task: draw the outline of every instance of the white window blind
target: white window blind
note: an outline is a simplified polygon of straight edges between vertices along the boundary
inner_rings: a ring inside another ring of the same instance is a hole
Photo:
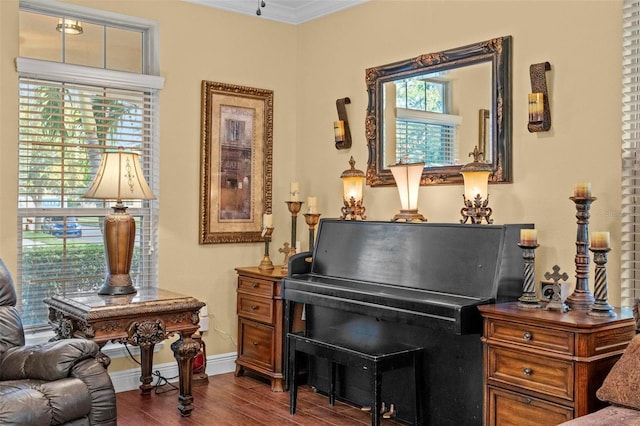
[[[158,196],[157,95],[154,89],[121,89],[101,85],[98,80],[92,85],[20,76],[20,89],[18,234],[19,238],[18,281],[22,318],[26,328],[38,328],[47,324],[47,314],[43,299],[54,294],[96,293],[105,277],[105,261],[101,225],[103,217],[114,203],[81,198],[96,172],[103,150],[122,146],[127,150],[139,153],[145,177],[153,191]],[[135,201],[127,203],[130,213],[136,220],[136,238],[131,276],[137,289],[157,285],[157,203],[152,201]]]
[[[457,152],[457,127],[461,121],[461,117],[446,114],[412,110],[401,108],[396,108],[396,159],[408,163],[424,162],[426,167],[432,167],[447,166],[456,164]]]
[[[621,219],[622,231],[621,252],[621,306],[632,306],[634,299],[640,296],[640,209],[637,204],[640,199],[640,45],[640,2],[636,0],[625,0],[623,7],[623,82],[622,105],[622,193]]]

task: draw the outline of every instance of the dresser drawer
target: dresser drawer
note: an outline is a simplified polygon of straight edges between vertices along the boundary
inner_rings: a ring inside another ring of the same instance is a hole
[[[573,419],[573,409],[538,399],[499,389],[489,387],[488,391],[489,405],[488,422],[486,423],[490,425],[511,426],[552,426]]]
[[[237,312],[239,316],[256,320],[268,323],[273,325],[274,318],[273,299],[268,298],[254,297],[250,295],[239,293],[237,300],[238,305],[237,308]]]
[[[489,347],[487,351],[488,361],[488,381],[497,382],[519,386],[524,389],[572,401],[574,393],[574,367],[572,362],[559,360],[547,356],[543,356],[497,347]]]
[[[239,323],[242,339],[239,343],[239,350],[238,359],[246,363],[249,363],[267,369],[273,369],[274,340],[274,327],[248,320],[240,319]]]
[[[262,279],[244,276],[238,277],[238,293],[249,293],[255,295],[267,297],[274,297],[274,282]]]
[[[522,344],[534,348],[544,350],[549,350],[569,355],[573,355],[574,351],[574,333],[568,331],[554,330],[512,322],[492,319],[489,319],[487,325],[487,335],[488,339],[500,340],[508,342]]]

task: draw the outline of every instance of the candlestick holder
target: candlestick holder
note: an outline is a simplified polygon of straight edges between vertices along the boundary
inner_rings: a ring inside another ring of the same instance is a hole
[[[595,266],[595,287],[594,291],[595,295],[595,300],[586,314],[591,316],[608,317],[616,317],[616,314],[608,303],[608,291],[606,265],[608,253],[611,248],[590,248],[590,250],[593,254]]]
[[[264,227],[263,230],[263,236],[265,244],[264,252],[264,256],[258,268],[261,270],[273,270],[274,266],[270,258],[269,251],[269,245],[274,228],[272,227]]]
[[[313,249],[315,237],[315,230],[316,226],[319,222],[320,214],[316,213],[305,213],[304,215],[306,223],[309,228],[309,251],[312,251]]]
[[[518,306],[525,308],[540,308],[541,306],[539,299],[536,295],[535,284],[535,270],[534,266],[535,262],[535,250],[540,244],[528,244],[518,243],[518,245],[523,250],[522,254],[524,261],[524,272],[523,293],[519,300]]]
[[[278,250],[285,254],[282,270],[284,272],[288,272],[288,259],[296,253],[296,242],[297,220],[298,213],[300,212],[303,202],[299,201],[284,201],[287,205],[288,209],[291,214],[292,221],[291,228],[291,240],[290,244],[285,243],[284,248]]]
[[[590,214],[589,211],[591,203],[596,200],[596,197],[586,196],[574,196],[569,198],[575,202],[577,223],[576,252],[575,260],[576,270],[576,284],[573,293],[567,297],[566,302],[569,307],[574,310],[588,310],[594,302],[594,298],[589,289],[589,264],[590,264],[588,251],[589,247],[589,234],[588,227]]]

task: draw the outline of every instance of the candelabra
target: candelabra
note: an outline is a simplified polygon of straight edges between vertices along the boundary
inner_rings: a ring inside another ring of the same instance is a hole
[[[588,228],[590,213],[589,215],[590,204],[597,199],[589,195],[585,196],[574,196],[569,198],[575,203],[578,228],[577,227],[576,250],[575,262],[576,268],[576,284],[573,293],[567,297],[566,302],[569,307],[573,310],[588,310],[594,302],[594,298],[589,289],[589,256],[588,252],[589,244],[589,233]]]
[[[524,260],[524,274],[523,293],[519,300],[518,306],[526,308],[540,308],[541,305],[536,295],[535,284],[535,272],[534,270],[535,250],[540,244],[530,244],[521,242],[517,245],[523,249],[522,255]]]
[[[595,269],[595,300],[587,314],[592,316],[611,317],[615,317],[616,315],[612,308],[608,303],[608,293],[606,265],[608,252],[610,251],[610,248],[592,248],[589,249],[592,251],[594,257]]]
[[[287,243],[285,243],[284,248],[278,250],[285,255],[282,269],[283,273],[288,271],[288,261],[290,257],[296,253],[296,240],[297,218],[299,212],[300,212],[303,202],[297,201],[286,201],[288,209],[291,214],[292,221],[291,232],[291,241],[289,247]]]
[[[316,226],[319,222],[320,214],[316,213],[305,213],[304,215],[306,223],[309,228],[309,251],[312,251],[313,249],[315,237],[315,230]]]
[[[275,268],[270,258],[269,251],[269,245],[274,228],[272,227],[264,227],[263,230],[263,234],[265,245],[264,252],[264,256],[258,268],[262,270],[271,270]]]

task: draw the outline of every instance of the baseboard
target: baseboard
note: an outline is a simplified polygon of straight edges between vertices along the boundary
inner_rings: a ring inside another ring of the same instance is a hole
[[[132,368],[134,369],[123,370],[111,373],[109,373],[116,392],[122,392],[137,389],[140,385],[140,368]],[[235,371],[235,361],[237,357],[237,352],[208,356],[207,357],[206,372],[208,376],[227,373]],[[178,368],[176,362],[154,365],[152,371],[157,372],[163,377],[172,382],[177,382],[178,378]],[[158,380],[154,377],[153,384]]]

